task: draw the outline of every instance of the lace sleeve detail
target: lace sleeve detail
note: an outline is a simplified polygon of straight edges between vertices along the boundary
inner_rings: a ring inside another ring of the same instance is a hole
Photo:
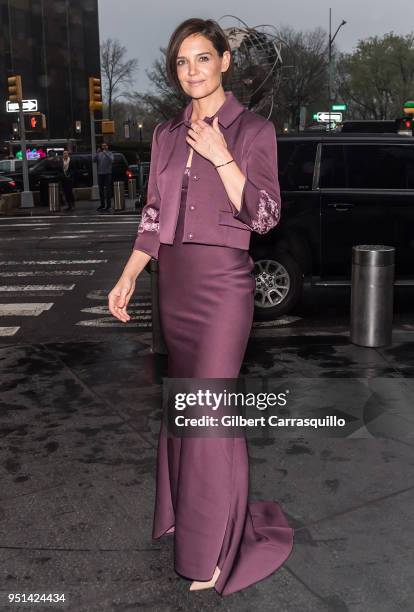
[[[280,200],[275,200],[264,190],[259,190],[259,198],[256,217],[252,219],[251,225],[253,230],[260,234],[264,234],[277,225],[280,219]]]
[[[138,233],[142,233],[145,231],[152,231],[159,232],[159,211],[157,208],[150,206],[144,207],[141,220],[138,227]]]

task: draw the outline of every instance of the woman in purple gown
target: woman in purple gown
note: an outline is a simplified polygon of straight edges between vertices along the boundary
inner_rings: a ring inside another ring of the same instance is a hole
[[[109,295],[109,308],[113,315],[125,322],[129,320],[126,307],[135,288],[135,280],[151,257],[158,259],[160,320],[168,352],[168,377],[180,379],[238,379],[253,319],[254,291],[253,262],[247,249],[251,231],[266,233],[280,221],[280,193],[277,174],[276,138],[273,124],[243,107],[231,92],[224,91],[221,80],[231,64],[231,54],[225,34],[213,20],[190,19],[178,26],[171,37],[167,53],[167,73],[174,84],[192,98],[182,113],[156,127],[153,139],[148,195],[132,254],[119,281]],[[293,531],[277,501],[248,502],[249,472],[247,442],[244,436],[214,437],[172,436],[162,420],[158,443],[155,508],[152,537],[156,539],[171,533],[174,538],[174,567],[179,574],[192,580],[190,591],[212,587],[223,596],[238,591],[268,576],[285,562],[293,548]]]

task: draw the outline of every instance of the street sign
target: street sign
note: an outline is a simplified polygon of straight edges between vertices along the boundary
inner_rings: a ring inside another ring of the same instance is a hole
[[[346,104],[342,104],[338,103],[339,104],[333,104],[332,107],[332,111],[343,111],[347,110],[347,106]]]
[[[38,101],[36,98],[31,100],[22,100],[23,110],[25,112],[33,112],[38,110]],[[14,102],[6,101],[6,112],[10,113],[15,112],[19,112],[19,106],[18,102]]]
[[[342,113],[338,112],[318,112],[317,115],[317,121],[323,123],[329,123],[330,121],[334,121],[337,123],[341,123],[342,121]]]
[[[102,134],[115,134],[115,121],[111,120],[102,120],[101,127]]]

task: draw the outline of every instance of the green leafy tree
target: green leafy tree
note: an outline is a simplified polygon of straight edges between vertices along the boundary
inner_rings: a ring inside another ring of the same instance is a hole
[[[351,53],[343,54],[338,62],[337,79],[337,87],[342,99],[348,103],[348,114],[353,118],[382,120],[387,119],[393,119],[401,115],[403,103],[408,99],[414,97],[414,32],[401,37],[391,32],[381,37],[373,37],[359,41],[355,50]]]

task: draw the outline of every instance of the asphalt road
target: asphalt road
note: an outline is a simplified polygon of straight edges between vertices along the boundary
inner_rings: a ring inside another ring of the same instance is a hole
[[[151,330],[150,276],[145,270],[138,279],[135,294],[129,305],[130,321],[125,324],[112,317],[107,307],[107,295],[117,281],[127,260],[135,238],[139,217],[134,213],[105,215],[94,212],[95,206],[85,202],[78,212],[55,214],[18,215],[0,218],[0,343],[42,341],[69,338],[83,339],[109,337],[115,333],[136,335]],[[274,321],[253,324],[252,334],[266,335],[281,334],[334,331],[346,333],[349,328],[350,287],[316,288],[305,285],[301,301],[292,312]],[[394,329],[413,330],[414,288],[395,287]]]

